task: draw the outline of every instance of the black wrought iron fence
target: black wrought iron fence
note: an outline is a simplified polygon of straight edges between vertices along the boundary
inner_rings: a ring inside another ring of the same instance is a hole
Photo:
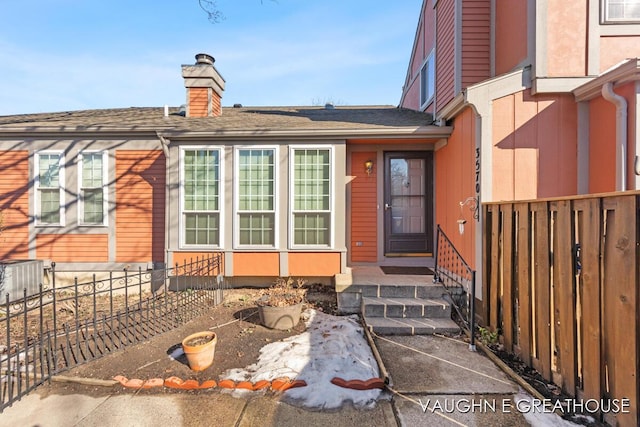
[[[75,278],[71,284],[62,284],[57,278],[53,262],[49,283],[40,284],[39,293],[29,297],[25,288],[23,298],[12,301],[7,293],[0,308],[0,411],[55,375],[70,368],[173,329],[200,315],[206,310],[222,302],[224,287],[222,257],[218,252],[208,257],[193,260],[164,269],[146,271],[109,273],[107,277],[97,278],[81,283]]]
[[[476,272],[466,262],[438,224],[437,229],[435,267],[434,282],[438,282],[444,287],[452,301],[454,307],[460,318],[466,325],[471,333],[470,336],[471,341],[470,348],[475,350],[475,338],[473,332],[475,328],[475,280]]]

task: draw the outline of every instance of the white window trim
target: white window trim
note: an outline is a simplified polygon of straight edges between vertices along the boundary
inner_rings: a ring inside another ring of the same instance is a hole
[[[419,87],[419,92],[420,110],[423,111],[432,101],[434,97],[435,93],[435,64],[433,64],[434,73],[433,74],[433,85],[434,89],[429,95],[423,103],[422,100],[422,93],[423,87],[422,71],[425,66],[429,69],[427,63],[435,61],[435,49],[432,49],[430,53],[422,63],[419,69],[418,75]],[[428,71],[427,75],[428,77]]]
[[[274,145],[244,145],[234,147],[234,174],[233,181],[234,191],[233,210],[234,214],[233,239],[233,248],[240,250],[273,250],[279,247],[279,187],[280,183],[279,176],[279,147]],[[246,245],[240,244],[240,225],[239,216],[241,212],[239,210],[239,151],[243,150],[274,150],[274,241],[274,245]]]
[[[335,181],[334,177],[335,157],[335,151],[333,146],[319,145],[296,145],[290,146],[289,153],[289,231],[288,241],[289,249],[312,250],[330,250],[334,249],[335,243]],[[330,240],[329,245],[296,245],[294,237],[294,177],[294,151],[299,149],[306,149],[329,150],[330,154],[330,167],[329,171],[330,185],[330,203],[329,207],[330,213]]]
[[[640,18],[630,19],[621,18],[617,19],[612,19],[608,18],[608,12],[609,2],[606,0],[600,0],[600,23],[603,25],[636,25],[640,24]]]
[[[77,171],[78,179],[78,190],[77,194],[78,204],[78,224],[84,227],[103,227],[108,226],[108,186],[109,179],[108,170],[108,151],[104,150],[85,150],[78,153]],[[103,190],[103,219],[101,224],[84,223],[84,201],[82,197],[83,159],[83,154],[94,154],[97,153],[102,153],[102,166],[103,182],[102,186]]]
[[[225,151],[223,146],[184,146],[180,148],[180,157],[179,172],[180,176],[179,187],[179,245],[180,249],[199,250],[197,249],[209,250],[213,248],[218,249],[222,249],[224,240],[224,184],[225,180],[224,169],[224,163]],[[184,231],[185,222],[184,195],[185,172],[184,163],[185,165],[184,157],[186,151],[198,151],[196,150],[218,151],[219,155],[219,178],[218,193],[219,236],[219,240],[217,244],[213,245],[194,245],[185,243],[186,237]]]
[[[65,173],[65,159],[64,152],[59,150],[44,150],[35,152],[34,172],[35,178],[35,210],[36,226],[41,227],[65,227]],[[56,224],[44,223],[41,222],[41,217],[40,182],[39,171],[40,155],[45,155],[47,154],[52,154],[59,155],[59,178],[60,210],[60,222]]]

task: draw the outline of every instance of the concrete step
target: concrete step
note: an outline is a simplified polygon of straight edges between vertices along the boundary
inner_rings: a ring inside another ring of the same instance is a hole
[[[431,318],[451,318],[451,308],[449,303],[442,299],[403,298],[365,297],[363,297],[364,310],[364,315],[368,317],[416,318],[428,317]]]
[[[403,298],[441,298],[446,292],[442,286],[438,284],[434,284],[430,281],[420,284],[350,284],[346,286],[336,286],[336,292],[360,293],[364,297],[380,297]]]
[[[439,318],[427,319],[429,318],[403,318],[365,317],[366,324],[372,329],[374,333],[381,335],[428,335],[436,333],[442,334],[453,333],[458,333],[460,329],[456,323],[451,319]]]

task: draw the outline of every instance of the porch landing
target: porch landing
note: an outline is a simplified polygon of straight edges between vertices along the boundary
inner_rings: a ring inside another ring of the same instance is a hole
[[[396,275],[386,274],[377,266],[355,266],[346,274],[336,276],[336,291],[338,295],[338,308],[343,313],[361,313],[367,325],[377,334],[402,335],[410,335],[457,332],[460,328],[451,319],[451,306],[443,297],[445,291],[443,287],[433,283],[433,275]]]

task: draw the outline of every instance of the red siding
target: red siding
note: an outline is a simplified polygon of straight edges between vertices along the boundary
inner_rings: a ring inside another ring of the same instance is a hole
[[[162,151],[128,151],[118,150],[116,156],[116,262],[131,262],[162,261],[164,257],[165,180],[165,159]]]
[[[365,173],[363,165],[368,160],[376,160],[376,152],[353,152],[351,156],[351,174],[354,178],[351,182],[351,262],[375,262],[377,258],[377,184],[377,177],[378,165],[374,165],[373,171],[370,176]],[[362,245],[358,247],[357,243],[361,241]]]
[[[455,21],[455,0],[440,0],[437,4],[436,16],[437,18],[437,33],[436,38],[437,42],[436,51],[436,100],[437,104],[436,108],[439,109],[447,104],[455,95]]]
[[[56,262],[108,262],[108,234],[39,234],[36,239],[36,257],[39,259],[49,259]]]
[[[2,229],[0,233],[0,259],[23,259],[28,258],[29,222],[29,200],[28,196],[29,182],[29,160],[27,151],[0,151],[0,213],[2,217]]]
[[[484,80],[490,77],[490,0],[463,1],[462,20],[462,89]]]
[[[495,74],[498,75],[511,71],[527,57],[527,4],[528,0],[500,0],[496,2],[495,49]]]

